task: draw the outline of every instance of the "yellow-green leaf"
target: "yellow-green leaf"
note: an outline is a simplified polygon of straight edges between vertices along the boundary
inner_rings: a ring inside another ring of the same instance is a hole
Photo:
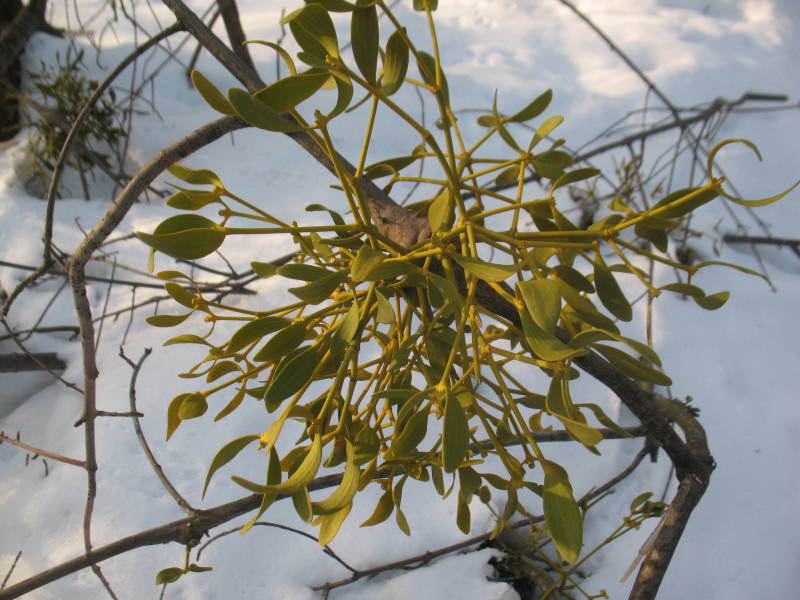
[[[197,170],[188,168],[178,163],[174,163],[167,169],[169,173],[181,180],[194,185],[201,185],[206,184],[215,186],[220,188],[224,187],[218,175],[212,171],[204,169]]]
[[[279,458],[276,450],[273,446],[269,451],[270,453],[267,470],[266,485],[271,486],[278,485],[281,481],[281,467]],[[258,520],[274,501],[277,497],[277,493],[266,493],[262,495],[262,500],[258,510],[254,516],[243,526],[239,533],[243,535],[252,528]]]
[[[380,498],[371,516],[360,525],[360,527],[366,527],[379,524],[385,521],[391,514],[394,509],[394,500],[390,491],[386,491]]]
[[[457,508],[456,523],[459,528],[465,535],[469,534],[470,530],[471,515],[468,503],[460,493],[457,502]]]
[[[549,333],[554,334],[561,312],[561,297],[558,290],[558,284],[553,280],[545,279],[520,282],[516,284],[528,311],[534,322],[543,330]]]
[[[317,364],[318,359],[316,349],[311,347],[295,355],[289,361],[282,361],[278,368],[277,374],[264,396],[266,407],[275,406],[301,389],[307,382]]]
[[[335,330],[331,343],[331,352],[334,354],[344,351],[345,347],[352,341],[357,331],[360,318],[358,303],[354,299],[345,317]]]
[[[208,407],[207,401],[204,395],[198,392],[190,394],[183,399],[178,410],[178,415],[182,421],[200,417],[207,411]]]
[[[388,458],[396,458],[404,456],[415,450],[419,443],[423,441],[427,432],[427,428],[428,412],[423,410],[418,412],[411,416],[402,432],[395,437],[395,441],[385,455]]]
[[[324,547],[331,542],[338,532],[341,526],[349,514],[352,508],[352,502],[350,502],[335,512],[321,516],[319,539],[319,544]]]
[[[301,287],[289,288],[289,292],[302,300],[311,304],[319,304],[328,298],[338,286],[347,279],[347,273],[343,271],[339,271],[318,279]]]
[[[528,152],[531,152],[536,145],[543,139],[549,135],[552,131],[562,123],[564,119],[563,116],[557,115],[549,118],[542,123],[537,130],[528,148]]]
[[[284,133],[300,131],[302,127],[298,124],[282,117],[266,104],[253,96],[245,90],[238,88],[230,88],[228,92],[228,97],[231,104],[235,109],[239,116],[253,126],[264,130]]]
[[[293,351],[301,344],[305,337],[306,331],[306,326],[304,322],[299,322],[288,326],[272,336],[268,342],[259,350],[252,359],[257,362],[269,362],[277,360]]]
[[[188,313],[183,315],[154,315],[146,318],[146,322],[152,326],[161,327],[172,327],[180,324],[193,313]]]
[[[231,400],[214,418],[214,423],[220,420],[237,409],[244,399],[246,392],[246,386],[243,385],[237,392]]]
[[[625,337],[613,332],[595,329],[587,329],[575,335],[569,343],[574,346],[584,346],[602,340],[612,340],[624,343],[655,364],[661,366],[661,360],[657,353],[647,345],[632,339]]]
[[[312,3],[292,12],[281,20],[282,25],[288,23],[291,31],[299,46],[305,51],[323,60],[329,55],[333,57],[339,57],[338,41],[333,23],[327,11],[317,3]]]
[[[283,328],[290,324],[290,320],[283,317],[267,316],[250,321],[241,327],[232,337],[226,349],[227,353],[233,353],[237,352],[254,341],[258,340],[268,334]]]
[[[444,188],[431,202],[428,211],[428,219],[432,232],[436,232],[443,229],[447,228],[451,222],[453,217],[454,204],[452,198],[449,188]]]
[[[327,498],[321,501],[312,503],[312,508],[315,514],[329,514],[338,511],[351,503],[354,496],[358,489],[360,475],[360,471],[355,462],[355,454],[353,446],[348,440],[346,443],[347,462],[341,483]]]
[[[723,306],[727,301],[730,295],[728,291],[719,292],[714,294],[708,295],[699,287],[693,285],[682,283],[672,283],[664,286],[659,289],[690,296],[702,308],[706,310],[715,310]]]
[[[234,475],[232,478],[236,483],[249,490],[254,492],[263,494],[268,493],[276,493],[286,495],[292,495],[299,491],[308,485],[319,470],[321,459],[322,446],[320,433],[317,433],[308,452],[297,470],[281,483],[276,485],[259,485]]]
[[[244,436],[231,441],[222,447],[213,458],[206,477],[201,497],[204,498],[213,475],[222,467],[234,458],[248,445],[259,438],[258,434]]]
[[[176,567],[172,567],[161,570],[157,574],[155,580],[155,585],[162,585],[177,582],[183,574],[183,569]]]
[[[387,43],[383,69],[382,86],[382,93],[387,96],[391,96],[400,88],[404,81],[407,72],[409,60],[409,50],[402,36],[399,32],[395,31],[390,37]]]
[[[443,430],[442,453],[442,460],[445,471],[452,472],[461,465],[467,455],[469,440],[468,424],[462,407],[456,396],[448,390],[446,398]]]
[[[147,245],[172,257],[187,260],[194,260],[208,255],[219,249],[226,237],[225,230],[209,219],[197,214],[186,213],[167,218],[157,226],[153,233],[135,232],[136,236]]]
[[[323,69],[312,68],[302,73],[285,77],[260,90],[253,95],[255,99],[265,104],[277,115],[291,111],[300,103],[314,95],[330,77],[329,73]]]
[[[259,277],[264,278],[268,278],[275,274],[278,268],[278,266],[271,263],[267,263],[254,261],[250,263],[253,270]]]
[[[574,497],[567,473],[562,467],[550,461],[543,461],[544,476],[543,499],[545,521],[559,554],[564,561],[572,563],[578,559],[583,543],[583,521],[581,512]]]
[[[484,262],[478,259],[457,254],[448,255],[459,264],[468,273],[480,279],[490,282],[498,282],[503,281],[509,277],[517,271],[519,267],[515,265],[501,265]]]
[[[312,521],[313,514],[312,511],[310,495],[307,487],[303,487],[292,495],[292,501],[296,512],[302,521],[309,523]]]
[[[230,361],[221,361],[212,366],[207,373],[206,381],[209,383],[214,381],[225,375],[233,372],[242,373],[242,369],[236,362]]]
[[[173,398],[168,406],[167,417],[167,421],[166,440],[168,441],[180,424],[182,420],[179,414],[180,408],[184,400],[192,395],[192,393],[183,393]]]
[[[194,86],[206,102],[215,110],[223,114],[231,116],[235,116],[236,112],[227,99],[219,90],[219,89],[197,70],[192,70],[191,77]]]
[[[195,309],[195,294],[178,284],[173,282],[167,282],[164,287],[167,292],[175,301],[184,306],[191,309]]]
[[[540,115],[548,107],[552,100],[552,89],[548,89],[534,100],[527,106],[508,119],[511,121],[521,123],[532,119]]]
[[[376,74],[379,43],[379,35],[378,18],[376,9],[373,5],[365,8],[358,8],[353,11],[351,23],[351,39],[353,55],[359,69],[368,83],[372,84],[376,83]]]
[[[527,310],[520,312],[521,320],[525,337],[533,352],[542,359],[548,361],[559,361],[584,352],[580,349],[575,349],[563,343],[553,334],[545,331],[536,324],[529,315]]]
[[[366,280],[370,272],[381,264],[386,258],[384,254],[379,251],[374,249],[367,245],[363,245],[359,250],[356,256],[351,263],[351,276],[354,282],[358,282]]]
[[[663,386],[668,386],[672,385],[672,380],[665,374],[647,365],[616,348],[602,344],[595,343],[591,346],[602,354],[607,360],[621,372],[626,375],[635,379]]]
[[[376,291],[376,296],[377,310],[376,319],[379,323],[390,324],[395,323],[395,314],[388,300],[380,291]]]
[[[623,321],[628,322],[632,320],[632,308],[622,291],[614,276],[601,258],[594,263],[594,284],[601,302],[612,314]]]

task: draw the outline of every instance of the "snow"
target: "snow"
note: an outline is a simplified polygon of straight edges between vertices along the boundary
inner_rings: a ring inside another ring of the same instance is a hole
[[[692,395],[718,466],[707,492],[692,517],[668,571],[659,598],[743,599],[792,597],[800,555],[795,507],[800,499],[800,481],[793,466],[800,412],[794,376],[798,353],[797,305],[800,294],[800,261],[788,248],[758,249],[775,290],[762,280],[722,267],[704,268],[695,281],[710,293],[728,289],[732,295],[724,309],[709,313],[675,295],[664,293],[655,304],[654,340],[678,398]],[[558,2],[449,0],[440,2],[437,21],[455,108],[489,107],[496,88],[508,113],[551,86],[556,96],[551,110],[567,115],[562,134],[574,148],[596,136],[606,126],[645,101],[643,85],[589,28]],[[723,97],[733,99],[748,91],[787,94],[792,101],[799,99],[800,5],[794,0],[641,0],[586,0],[578,4],[679,107]],[[259,456],[246,453],[216,477],[204,502],[199,499],[209,461],[226,441],[264,428],[242,410],[215,424],[185,422],[165,444],[166,402],[187,387],[176,375],[205,354],[188,346],[160,346],[178,330],[156,330],[143,322],[153,305],[136,312],[127,334],[129,314],[104,325],[98,357],[98,402],[103,411],[127,411],[130,368],[116,353],[124,338],[126,354],[136,361],[146,346],[154,349],[138,377],[137,394],[144,432],[171,481],[194,506],[210,507],[241,496],[241,489],[226,478],[232,472],[257,479],[264,470]],[[5,443],[0,449],[1,576],[23,550],[9,585],[81,554],[86,474],[79,468],[49,460],[47,477],[40,459],[25,466],[25,452]],[[350,575],[307,538],[275,529],[257,528],[245,536],[232,535],[210,544],[199,563],[215,567],[211,573],[191,574],[167,588],[165,597],[184,600],[259,597],[304,600],[321,596],[310,587]],[[213,168],[235,194],[274,208],[285,221],[326,224],[324,213],[306,213],[302,207],[315,201],[342,208],[329,176],[295,145],[280,136],[240,130],[183,162],[194,168]],[[95,547],[184,516],[150,472],[128,419],[105,419],[98,422],[99,491],[92,530]],[[392,521],[364,530],[357,526],[371,514],[380,492],[367,487],[331,547],[348,563],[362,570],[458,542],[464,537],[455,525],[455,499],[440,500],[430,487],[409,480],[402,499],[414,535],[403,537]],[[78,393],[40,375],[0,375],[0,429],[34,446],[78,459],[83,457],[83,431],[72,426],[82,410]],[[798,117],[794,111],[732,114],[714,139],[744,136],[758,145],[766,159],[761,163],[744,147],[728,147],[720,158],[743,197],[765,196],[783,190],[800,176]],[[517,595],[506,583],[487,580],[492,549],[447,556],[414,571],[392,571],[331,592],[334,599],[446,598],[511,600]],[[169,62],[146,93],[159,112],[136,117],[130,151],[132,167],[216,116],[188,86],[181,67]],[[15,148],[0,153],[0,245],[3,261],[38,265],[43,203],[26,195],[14,180]],[[140,549],[102,563],[102,569],[121,598],[157,598],[154,576],[162,567],[183,565],[183,548],[173,544]],[[646,462],[588,515],[585,549],[605,538],[618,524],[631,499],[646,489],[660,495],[669,478],[669,464],[663,452],[657,464]],[[569,468],[577,496],[626,467],[641,444],[637,441],[603,441],[599,459],[572,444],[548,444],[547,455]],[[652,520],[599,552],[583,566],[585,591],[606,589],[610,598],[625,598],[632,582],[617,583],[656,523]],[[698,212],[692,227],[710,234],[691,243],[704,257],[762,269],[747,247],[719,243],[721,234],[737,230],[729,212],[717,201]],[[109,206],[109,198],[59,200],[54,240],[66,252],[83,239],[76,218],[87,231]],[[88,569],[30,593],[31,599],[107,598],[96,577]],[[245,29],[253,39],[278,39],[281,3],[240,0]],[[91,24],[104,47],[102,66],[109,67],[145,38],[120,20],[100,36],[107,10]],[[289,237],[254,243],[244,238],[226,241],[225,256],[237,265],[277,258],[291,249]],[[798,238],[800,191],[755,213],[775,236]],[[35,335],[28,342],[31,351],[56,352],[69,364],[62,377],[82,386],[80,347],[65,334]],[[21,328],[35,321],[61,283],[51,279],[26,292],[12,309],[11,324]],[[375,156],[397,156],[418,143],[385,117],[377,122]],[[150,229],[174,211],[157,201],[134,205],[117,234]],[[259,295],[234,299],[244,307],[279,306],[287,297],[285,280],[274,278],[253,284]],[[25,64],[33,70],[41,59],[52,64],[66,43],[38,33],[30,45]],[[583,379],[578,381],[573,395],[595,395],[624,426],[635,422],[605,390]],[[134,239],[109,246],[121,264],[145,269],[147,248]],[[173,20],[164,5],[136,4],[137,19],[150,32]],[[68,288],[48,310],[43,325],[75,324]],[[311,532],[287,502],[275,503],[263,518]],[[197,68],[223,89],[235,82],[204,52]],[[473,501],[472,536],[493,529],[492,516],[483,505]],[[351,157],[358,149],[345,120],[333,127],[335,141]],[[275,73],[271,49],[254,47],[254,57],[263,75]],[[106,300],[107,284],[89,285],[93,314],[100,315]],[[109,297],[109,311],[131,305],[130,290],[117,285]],[[74,14],[55,1],[51,22],[75,28]],[[0,287],[10,291],[26,273],[2,267]],[[413,39],[424,39],[423,20],[402,8]],[[754,236],[766,234],[747,210],[733,212]],[[105,0],[78,0],[81,15],[102,10]],[[92,262],[89,274],[109,277],[111,265]],[[652,157],[673,138],[650,141]],[[136,301],[162,294],[157,290],[137,290]],[[186,63],[195,45],[189,42],[177,54]],[[104,73],[92,58],[85,63],[95,78]],[[534,495],[525,495],[531,511],[541,510]],[[672,272],[659,269],[657,281],[669,282]],[[414,94],[399,97],[418,111]],[[164,302],[159,312],[179,312]],[[162,256],[156,268],[172,268]],[[16,351],[6,340],[0,352]],[[280,439],[285,452],[293,436]],[[467,136],[478,129],[465,123]],[[209,265],[225,268],[212,256]]]

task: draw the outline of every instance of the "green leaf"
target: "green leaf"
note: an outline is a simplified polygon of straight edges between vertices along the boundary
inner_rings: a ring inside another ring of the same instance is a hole
[[[194,563],[193,563],[187,568],[191,572],[205,572],[212,571],[214,567],[206,567],[200,566]]]
[[[198,210],[203,208],[209,204],[219,201],[220,194],[218,190],[212,191],[182,189],[167,200],[167,205],[178,210]]]
[[[268,278],[275,274],[278,268],[275,264],[254,261],[250,263],[253,270],[259,277],[264,278]]]
[[[201,392],[188,394],[182,401],[178,410],[178,415],[182,421],[200,417],[208,410],[208,404],[206,398]]]
[[[584,352],[580,349],[576,349],[566,345],[557,338],[554,334],[547,332],[539,327],[525,310],[520,313],[521,320],[523,328],[523,332],[528,343],[535,354],[545,361],[559,361]]]
[[[351,277],[354,282],[360,282],[366,280],[370,272],[383,262],[386,258],[383,253],[364,244],[359,250],[356,256],[351,263]]]
[[[193,70],[191,74],[191,79],[196,89],[207,103],[216,111],[229,116],[235,116],[236,112],[227,99],[219,90],[219,89],[197,70]]]
[[[346,444],[347,458],[347,462],[343,476],[340,484],[328,497],[321,501],[312,503],[312,508],[315,514],[328,514],[336,512],[345,507],[352,504],[352,500],[358,490],[360,471],[355,462],[355,453],[351,443],[347,440]]]
[[[320,546],[325,546],[333,540],[352,509],[352,502],[350,502],[337,511],[332,513],[323,515],[321,519],[319,538],[319,542]]]
[[[595,342],[592,347],[602,354],[606,359],[622,373],[632,378],[662,386],[672,386],[672,380],[665,374],[647,365],[616,348]]]
[[[277,274],[286,278],[311,282],[333,273],[325,268],[309,264],[303,264],[293,263],[282,266],[277,269]]]
[[[242,349],[254,341],[258,340],[271,333],[287,326],[292,322],[288,319],[283,317],[267,316],[250,321],[241,327],[238,331],[234,333],[226,349],[226,353],[235,353]]]
[[[188,308],[193,309],[195,308],[195,302],[196,298],[194,293],[190,292],[185,288],[178,284],[173,282],[167,282],[164,287],[170,297],[180,304]]]
[[[613,340],[626,344],[653,363],[659,366],[662,364],[660,358],[654,350],[645,344],[629,338],[625,337],[613,332],[595,329],[590,329],[577,333],[569,343],[576,346],[584,346],[602,340]]]
[[[623,293],[619,285],[611,272],[601,258],[594,263],[594,284],[601,302],[613,315],[623,321],[628,322],[632,320],[632,308]]]
[[[204,498],[212,477],[218,470],[229,462],[234,458],[248,445],[261,437],[257,434],[243,436],[231,441],[222,447],[213,458],[206,477],[201,497]]]
[[[401,34],[396,30],[390,37],[387,43],[383,68],[382,87],[382,93],[386,96],[390,96],[396,92],[404,82],[408,67],[409,61],[409,49]]]
[[[288,359],[283,361],[279,364],[277,374],[267,390],[264,398],[267,406],[275,406],[301,389],[307,382],[317,365],[318,359],[316,348],[311,347]]]
[[[394,175],[404,168],[412,164],[420,158],[418,155],[410,155],[384,159],[372,164],[364,168],[364,173],[368,178],[375,179],[386,176]]]
[[[521,295],[529,314],[537,325],[543,330],[554,335],[561,311],[561,299],[558,289],[558,285],[555,281],[548,279],[541,279],[518,282],[516,285]]]
[[[267,468],[266,485],[271,486],[278,485],[281,481],[281,467],[279,458],[277,452],[273,446],[269,451],[269,459]],[[243,535],[249,531],[263,514],[275,500],[279,494],[273,493],[263,493],[261,503],[256,513],[242,528],[239,533]]]
[[[718,188],[705,189],[698,187],[678,190],[668,195],[653,206],[651,210],[678,203],[682,199],[687,198],[690,194],[694,194],[693,198],[666,210],[666,211],[657,216],[668,219],[672,219],[680,217],[704,205],[719,196],[720,192]]]
[[[337,101],[335,106],[326,116],[327,119],[332,119],[346,110],[352,100],[354,91],[352,83],[349,78],[335,71],[331,71],[337,88]]]
[[[253,96],[245,90],[238,88],[230,88],[228,92],[228,97],[239,116],[253,126],[264,130],[284,133],[300,131],[302,127],[298,124],[282,117],[266,104]]]
[[[312,511],[310,495],[307,487],[303,487],[292,495],[292,501],[296,512],[302,521],[309,523],[312,521],[313,514]]]
[[[207,383],[212,382],[227,374],[234,372],[238,373],[242,373],[241,367],[236,363],[232,361],[221,361],[212,366],[209,370],[206,379]]]
[[[188,313],[183,315],[154,315],[146,318],[146,322],[152,326],[161,327],[172,327],[180,324],[193,313]]]
[[[449,188],[444,188],[431,202],[428,211],[428,220],[433,233],[448,227],[453,220],[454,203]]]
[[[205,184],[212,185],[216,187],[224,188],[220,178],[212,171],[203,169],[199,170],[190,169],[178,163],[174,163],[167,169],[170,174],[181,180],[194,185],[201,185]]]
[[[377,312],[376,317],[377,322],[387,324],[391,324],[395,322],[395,314],[388,300],[380,291],[376,291]]]
[[[300,47],[305,51],[323,60],[329,55],[335,57],[339,56],[338,42],[334,25],[327,11],[317,3],[312,3],[292,12],[281,20],[281,26],[288,23],[292,34]]]
[[[182,420],[179,414],[180,407],[185,399],[193,395],[192,393],[182,393],[172,399],[168,407],[167,416],[167,421],[166,440],[168,441],[180,424],[181,424]]]
[[[555,416],[562,422],[569,433],[577,440],[591,449],[604,438],[597,429],[585,424],[585,420],[569,399],[569,389],[565,387],[567,382],[558,377],[554,377],[551,381],[546,400],[547,412]]]
[[[563,265],[557,265],[552,268],[555,273],[562,281],[578,291],[593,293],[595,288],[589,280],[581,273],[574,268]]]
[[[394,503],[391,491],[386,491],[380,498],[371,516],[360,525],[360,527],[367,527],[376,525],[386,521],[394,509]]]
[[[353,53],[357,66],[368,83],[376,84],[376,74],[379,45],[379,35],[378,18],[376,9],[373,5],[368,7],[356,9],[352,14],[351,27],[351,40]]]
[[[171,338],[162,345],[167,346],[179,344],[199,344],[208,346],[212,346],[208,341],[203,338],[193,334],[184,334]]]
[[[418,51],[416,55],[418,59],[417,66],[424,81],[429,85],[435,87],[436,85],[436,61],[434,57],[423,51]],[[449,94],[447,81],[443,72],[441,74],[441,90],[445,104],[449,104]]]
[[[167,218],[158,225],[152,234],[141,232],[135,232],[136,236],[147,245],[172,257],[187,260],[192,260],[204,257],[216,251],[224,242],[226,235],[224,229],[205,217],[196,214],[186,213]]]
[[[566,173],[557,179],[551,186],[551,191],[554,191],[559,188],[564,186],[591,178],[601,173],[601,170],[596,168],[580,168]]]
[[[345,347],[351,342],[357,332],[360,319],[359,306],[354,299],[345,317],[336,329],[331,340],[331,353],[336,354],[344,351]]]
[[[316,280],[302,287],[289,288],[289,292],[305,302],[312,304],[319,304],[328,298],[338,286],[347,279],[347,273],[343,271],[339,271]]]
[[[552,89],[548,89],[534,100],[527,106],[516,114],[509,118],[510,121],[520,123],[530,120],[540,115],[548,107],[552,100]]]
[[[419,443],[423,441],[426,435],[427,431],[428,412],[424,410],[415,413],[408,421],[405,427],[400,434],[395,437],[395,440],[390,449],[386,452],[387,458],[398,458],[407,455],[415,450]]]
[[[544,476],[543,499],[545,521],[559,554],[564,561],[572,563],[578,559],[583,543],[583,521],[581,512],[574,497],[567,473],[562,467],[550,461],[543,461]]]
[[[161,585],[177,582],[183,574],[183,569],[176,567],[164,569],[158,572],[155,579],[155,585]]]
[[[321,437],[318,432],[314,438],[309,450],[299,467],[282,483],[275,485],[262,486],[236,476],[231,477],[235,482],[249,490],[258,493],[274,493],[288,495],[293,495],[307,486],[315,476],[319,469],[321,461],[321,452],[322,448]]]
[[[413,0],[413,7],[415,11],[426,11],[426,6],[432,12],[436,10],[438,6],[438,0]]]
[[[728,291],[719,292],[708,296],[701,288],[693,285],[681,283],[672,283],[662,287],[659,289],[690,296],[702,308],[706,310],[715,310],[723,306],[727,301],[730,295]]]
[[[297,105],[314,95],[325,83],[330,77],[329,73],[322,69],[312,68],[302,73],[285,77],[256,92],[253,96],[259,101],[264,103],[275,113],[279,115],[294,110]]]
[[[539,142],[546,137],[563,122],[564,118],[565,117],[558,115],[547,118],[538,128],[529,146],[528,150],[529,154]]]
[[[478,259],[457,254],[448,254],[448,256],[454,260],[467,272],[475,277],[490,282],[500,282],[505,280],[517,271],[519,267],[515,265],[501,265],[484,262]]]
[[[443,429],[442,452],[442,460],[445,471],[454,472],[466,458],[469,444],[469,436],[468,425],[463,408],[455,395],[448,389],[446,399]]]
[[[457,500],[457,508],[456,523],[459,528],[465,535],[469,534],[470,530],[471,515],[468,503],[460,493]]]
[[[214,418],[214,423],[222,419],[226,416],[234,411],[242,402],[245,396],[246,392],[246,387],[242,386],[237,392],[232,399]]]

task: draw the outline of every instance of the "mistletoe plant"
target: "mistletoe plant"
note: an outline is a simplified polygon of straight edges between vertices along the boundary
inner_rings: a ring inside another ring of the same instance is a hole
[[[307,210],[328,212],[331,225],[304,226],[288,222],[229,191],[218,174],[174,164],[170,174],[193,187],[180,188],[167,204],[185,212],[165,219],[153,232],[137,234],[153,251],[191,261],[215,252],[230,235],[291,235],[298,249],[290,264],[251,263],[261,277],[280,275],[298,282],[290,290],[297,302],[257,312],[203,298],[186,274],[172,270],[159,272],[170,295],[186,312],[149,317],[152,326],[177,326],[198,312],[209,330],[179,335],[166,344],[206,344],[209,354],[181,377],[205,378],[208,387],[180,394],[169,403],[167,438],[184,422],[204,416],[212,404],[215,422],[238,410],[252,411],[253,430],[225,445],[212,460],[203,492],[216,472],[246,449],[266,454],[266,477],[260,482],[233,476],[235,482],[263,498],[246,531],[278,496],[291,496],[300,518],[320,525],[319,544],[329,544],[349,514],[357,493],[373,482],[384,490],[366,527],[394,516],[401,531],[411,533],[401,502],[407,478],[431,482],[441,496],[457,493],[457,524],[464,533],[470,530],[470,502],[475,496],[487,504],[494,492],[505,499],[496,532],[523,508],[517,490],[528,489],[542,497],[546,526],[563,561],[575,562],[582,548],[582,515],[565,469],[545,455],[535,436],[555,423],[593,454],[604,435],[593,422],[626,435],[597,405],[574,398],[570,388],[584,356],[598,353],[622,375],[645,384],[671,385],[658,356],[649,345],[622,335],[614,320],[632,321],[632,306],[616,279],[619,274],[634,277],[653,298],[665,291],[690,296],[701,307],[712,311],[726,303],[728,292],[708,294],[691,282],[698,271],[716,261],[687,266],[669,259],[670,234],[688,213],[721,196],[750,207],[778,200],[745,201],[729,196],[711,170],[714,156],[727,140],[710,153],[706,184],[674,192],[639,210],[618,196],[608,206],[608,216],[584,228],[574,225],[559,206],[559,190],[598,175],[597,168],[573,168],[563,140],[550,137],[564,117],[544,116],[553,97],[549,89],[510,117],[499,113],[496,103],[477,123],[486,130],[476,141],[467,142],[453,111],[432,17],[435,1],[414,0],[428,19],[430,54],[415,42],[383,0],[317,0],[284,18],[299,48],[304,71],[283,48],[267,42],[287,65],[289,75],[253,93],[234,87],[225,95],[197,70],[192,76],[196,89],[213,108],[263,130],[306,136],[311,151],[336,174],[346,213],[314,203]],[[406,155],[367,163],[378,108],[392,112],[419,136],[419,145]],[[357,89],[369,110],[357,163],[351,166],[336,152],[328,126],[351,106]],[[437,130],[427,129],[395,101],[402,86],[413,86],[434,98],[438,111]],[[311,498],[308,487],[320,469],[344,464],[340,485],[326,498]],[[644,256],[686,274],[686,280],[657,287],[635,261]],[[415,182],[428,189],[425,200],[403,209],[388,196],[398,182]],[[350,14],[352,61],[344,58],[330,12]],[[289,419],[302,423],[305,430],[297,446],[281,457],[275,446]],[[301,103],[336,88],[334,109],[303,114]],[[512,373],[518,365],[544,372],[550,384],[533,390]],[[423,159],[437,164],[435,177],[414,177],[405,170]],[[214,338],[215,323],[222,320],[243,322],[228,340]],[[506,157],[483,156],[485,143],[498,135],[508,149]],[[535,135],[523,144],[513,133],[512,124],[536,122]],[[483,471],[481,466],[491,454],[499,458],[505,472]],[[229,227],[232,217],[250,219],[254,227]],[[382,12],[389,31],[382,46],[378,12]],[[206,207],[219,211],[217,220],[196,213]],[[533,194],[525,184],[531,172],[539,182]],[[489,218],[507,225],[501,230],[487,226]],[[255,397],[261,407],[243,401]]]

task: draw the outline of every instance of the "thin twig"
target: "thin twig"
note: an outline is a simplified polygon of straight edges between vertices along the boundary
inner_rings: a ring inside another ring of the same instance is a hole
[[[1,585],[0,586],[0,590],[4,589],[10,577],[13,572],[22,553],[22,550],[20,550],[15,557],[10,568],[6,574]]]
[[[265,521],[258,521],[253,524],[253,527],[258,526],[263,526],[281,529],[287,531],[300,535],[318,543],[319,539],[315,536],[301,530],[292,527],[277,523]],[[224,537],[233,533],[241,531],[241,527],[236,527],[214,535],[210,538],[197,550],[196,558],[199,562],[203,550],[213,542],[220,538]],[[338,562],[352,573],[358,572],[342,559],[327,545],[323,547],[324,553]]]
[[[54,460],[80,467],[86,467],[85,463],[82,461],[67,457],[32,446],[22,442],[17,439],[13,439],[5,436],[3,432],[0,432],[0,444],[6,442],[24,449],[37,455],[48,457]]]
[[[136,364],[126,356],[122,347],[120,347],[119,356],[131,366],[132,370],[129,388],[130,413],[137,438],[154,473],[166,490],[187,515],[194,516],[197,512],[183,497],[172,484],[166,476],[161,466],[156,459],[145,437],[139,421],[139,416],[143,416],[138,411],[136,405],[136,380],[143,363],[152,352],[151,348],[146,348]]]

